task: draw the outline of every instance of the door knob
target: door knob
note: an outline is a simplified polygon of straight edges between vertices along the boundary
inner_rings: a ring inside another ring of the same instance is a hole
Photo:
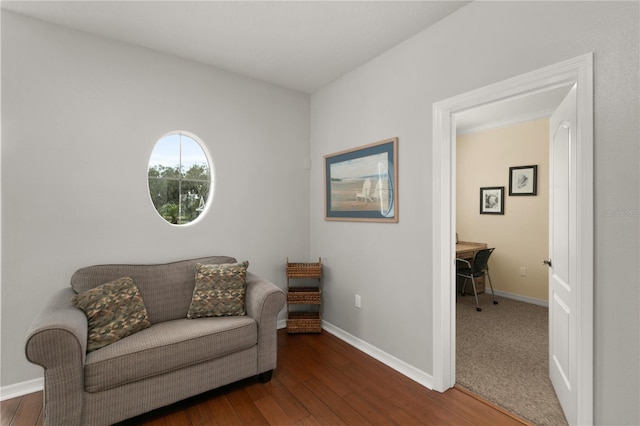
[[[543,264],[544,264],[550,267],[552,266],[552,262],[551,259],[545,259],[544,261],[543,259]]]

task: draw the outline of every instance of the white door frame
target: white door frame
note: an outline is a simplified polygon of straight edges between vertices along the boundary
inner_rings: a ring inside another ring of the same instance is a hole
[[[455,319],[455,274],[454,253],[456,206],[456,134],[455,115],[467,110],[511,98],[519,98],[569,84],[577,83],[577,151],[571,154],[576,156],[577,176],[578,253],[577,300],[576,317],[579,323],[577,341],[577,366],[578,376],[576,380],[578,397],[577,412],[578,424],[593,424],[593,418],[593,185],[593,54],[589,53],[551,66],[438,102],[433,105],[433,155],[432,159],[433,181],[433,276],[433,384],[435,390],[443,392],[455,385],[456,328]]]

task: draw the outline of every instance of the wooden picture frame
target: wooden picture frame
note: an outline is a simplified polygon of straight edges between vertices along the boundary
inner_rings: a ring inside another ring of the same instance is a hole
[[[360,221],[397,223],[399,219],[398,214],[398,138],[392,138],[325,156],[325,221]]]
[[[509,167],[509,196],[533,196],[537,195],[537,165],[531,165],[527,166]]]
[[[480,214],[487,214],[504,215],[504,187],[482,187],[480,190]]]

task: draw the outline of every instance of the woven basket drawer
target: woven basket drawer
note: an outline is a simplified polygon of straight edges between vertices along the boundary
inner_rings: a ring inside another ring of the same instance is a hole
[[[298,304],[321,304],[321,291],[316,287],[290,287],[287,293],[287,303]]]
[[[320,263],[287,263],[286,271],[287,277],[304,278],[317,278],[321,277],[322,271],[322,267]]]
[[[321,321],[320,314],[316,312],[290,312],[287,321],[287,326],[286,328],[288,333],[321,333]]]

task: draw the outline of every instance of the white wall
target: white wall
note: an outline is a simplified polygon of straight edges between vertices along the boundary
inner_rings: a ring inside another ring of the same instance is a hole
[[[2,290],[2,386],[19,383],[41,376],[41,368],[28,363],[24,356],[24,339],[30,322],[52,292],[69,285],[69,278],[76,268],[102,262],[153,263],[213,254],[229,255],[250,260],[250,269],[284,288],[284,265],[286,256],[304,259],[309,255],[309,216],[308,171],[304,169],[304,160],[309,158],[309,96],[183,60],[58,27],[3,11],[2,16]],[[171,130],[189,130],[202,139],[214,162],[215,184],[213,203],[206,216],[192,226],[174,227],[158,217],[150,201],[146,181],[148,159],[157,140]]]
[[[390,137],[399,136],[399,224],[328,222],[323,221],[323,175],[320,166],[311,170],[311,257],[326,256],[324,319],[336,326],[427,373],[432,373],[431,246],[431,179],[432,103],[593,51],[595,71],[595,272],[595,420],[597,424],[640,424],[638,405],[640,398],[638,290],[639,182],[638,152],[639,128],[639,6],[637,2],[474,2],[425,31],[311,95],[311,158],[315,165],[327,154]],[[354,293],[362,295],[362,309],[354,308]]]

